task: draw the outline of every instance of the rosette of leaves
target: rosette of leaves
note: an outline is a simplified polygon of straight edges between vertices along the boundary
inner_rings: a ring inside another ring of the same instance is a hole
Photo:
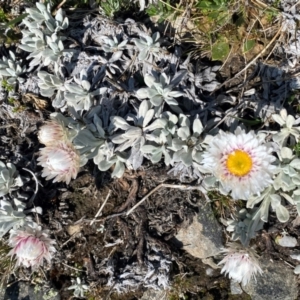
[[[278,167],[278,172],[276,178],[274,179],[273,186],[276,190],[281,190],[285,192],[291,191],[300,186],[300,173],[299,175],[300,167],[300,159],[294,157],[293,152],[290,148],[283,147],[278,154],[280,163]]]
[[[167,119],[159,118],[153,121],[154,113],[154,109],[150,108],[153,107],[149,101],[143,100],[138,109],[137,115],[129,115],[127,119],[133,122],[133,126],[128,123],[124,118],[117,116],[112,117],[111,121],[115,129],[119,129],[125,132],[119,133],[112,137],[112,142],[120,145],[115,150],[123,151],[131,147],[135,147],[139,149],[145,144],[146,139],[145,134],[152,131],[156,129],[164,128],[167,123]]]
[[[1,197],[9,193],[13,190],[17,189],[23,185],[23,183],[14,165],[10,163],[4,164],[4,163],[0,161],[0,197]]]
[[[248,246],[249,243],[251,239],[255,237],[256,232],[262,229],[263,228],[263,224],[264,222],[260,219],[253,219],[253,217],[256,213],[257,212],[257,208],[250,210],[243,208],[237,214],[234,218],[226,221],[227,225],[226,229],[228,232],[232,232],[231,239],[234,241],[240,240],[241,242],[244,246]]]
[[[300,133],[300,126],[294,126],[299,124],[300,122],[300,118],[296,120],[295,119],[292,115],[288,115],[286,109],[282,109],[279,114],[273,114],[272,117],[274,120],[276,122],[282,127],[280,131],[272,136],[273,141],[277,143],[282,146],[286,145],[289,138],[290,145],[293,146],[299,141]]]
[[[36,35],[28,35],[21,41],[27,44],[20,44],[19,48],[32,53],[26,58],[29,59],[33,58],[29,65],[32,67],[37,65],[43,62],[44,65],[47,66],[52,62],[57,62],[61,57],[65,57],[70,58],[73,54],[75,50],[71,49],[64,49],[64,45],[63,45],[61,37],[54,33],[50,36],[45,35],[41,30],[37,29],[34,31]]]
[[[86,127],[79,131],[78,135],[74,138],[73,143],[75,147],[79,150],[81,157],[86,163],[88,159],[93,159],[94,162],[98,167],[100,171],[106,171],[114,165],[114,169],[111,176],[120,178],[123,174],[125,170],[125,164],[128,158],[128,154],[124,152],[116,151],[114,144],[110,141],[110,137],[112,133],[113,129],[113,125],[107,121],[108,122],[103,122],[102,118],[97,115],[97,111],[92,116],[93,120]]]
[[[22,63],[22,60],[16,61],[16,59],[15,54],[11,51],[9,51],[9,57],[3,56],[1,61],[0,59],[0,75],[6,80],[9,85],[15,86],[17,82],[24,83],[25,79],[19,76],[23,75],[26,71],[26,66],[21,67]]]
[[[69,25],[68,19],[64,15],[63,11],[59,9],[54,19],[53,16],[52,18],[50,5],[45,6],[44,4],[36,2],[37,8],[27,8],[28,17],[23,20],[23,24],[29,29],[21,31],[23,36],[19,48],[23,50],[31,53],[26,59],[34,59],[30,62],[30,66],[33,67],[39,64],[45,60],[45,65],[48,65],[52,61],[57,61],[60,56],[70,56],[71,51],[64,49],[62,42],[65,38],[63,35],[58,35],[59,31],[66,29]]]
[[[23,37],[22,38],[21,43],[19,46],[19,48],[27,52],[30,52],[30,54],[27,58],[27,60],[34,58],[29,62],[30,67],[33,67],[38,65],[42,63],[43,59],[44,59],[43,52],[48,46],[47,47],[46,37],[42,30],[34,28],[35,29],[31,28],[28,30],[22,30]]]
[[[187,166],[191,166],[194,162],[201,163],[201,157],[203,149],[202,146],[202,140],[201,135],[203,131],[203,127],[201,122],[198,117],[195,118],[192,127],[190,121],[188,117],[180,113],[179,118],[179,122],[180,128],[176,132],[175,139],[174,137],[172,141],[172,145],[168,148],[174,151],[173,160],[175,162],[183,162]]]
[[[36,2],[36,8],[27,8],[25,9],[28,16],[22,22],[30,29],[43,29],[45,34],[50,35],[59,31],[64,30],[69,27],[69,23],[68,18],[64,16],[64,11],[60,8],[57,12],[54,19],[51,13],[51,8],[50,3],[46,5],[42,3]],[[46,27],[42,26],[45,23]]]
[[[178,117],[170,112],[164,112],[161,116],[167,120],[167,122],[164,128],[155,129],[152,133],[146,134],[147,143],[141,147],[141,151],[145,154],[148,154],[150,159],[152,163],[158,163],[164,155],[164,161],[167,166],[172,163],[172,152],[169,148],[172,144],[172,138],[176,131],[177,127]]]
[[[108,59],[104,57],[100,56],[98,58],[102,65],[100,72],[100,73],[104,72],[111,77],[110,74],[107,74],[107,70],[108,68],[111,74],[116,74],[116,70],[120,70],[120,68],[114,63],[116,62],[120,59],[123,53],[122,51],[116,51],[118,52],[114,52],[112,56]]]
[[[46,67],[47,66],[52,62],[56,62],[57,63],[61,57],[71,58],[75,50],[73,49],[64,49],[64,46],[60,37],[58,37],[55,33],[50,36],[46,36],[46,42],[48,47],[40,53],[43,58],[43,63]]]
[[[92,91],[91,85],[87,78],[87,74],[85,70],[81,70],[79,78],[75,77],[74,78],[75,83],[65,83],[66,92],[65,97],[67,104],[74,107],[78,111],[89,110],[93,104],[94,95],[95,96],[104,94],[107,90],[107,88],[103,87]]]
[[[155,32],[152,36],[152,37],[146,35],[142,36],[138,39],[139,38],[134,38],[133,40],[138,49],[139,53],[138,58],[141,62],[142,61],[148,60],[151,64],[153,60],[153,56],[159,58],[159,54],[161,51],[159,40],[160,38],[160,34],[159,32]]]
[[[106,36],[102,36],[103,44],[101,45],[103,50],[108,53],[112,53],[125,50],[128,40],[124,40],[120,43],[117,37],[115,36],[111,37],[113,38]]]
[[[93,160],[97,162],[99,160],[98,166],[99,170],[104,171],[106,171],[114,165],[114,169],[111,175],[112,177],[116,177],[119,178],[124,174],[125,170],[125,164],[127,161],[129,157],[128,153],[124,152],[116,151],[115,148],[114,144],[111,142],[106,142],[104,147],[103,148],[102,153],[105,154],[101,157],[98,153],[96,160],[95,159]]]
[[[185,74],[185,72],[180,72],[174,76],[173,80],[168,76],[164,73],[160,74],[159,78],[149,74],[146,74],[144,79],[145,83],[149,88],[141,88],[136,92],[136,96],[140,99],[149,99],[152,104],[157,107],[162,107],[164,102],[171,106],[177,106],[178,104],[177,100],[174,99],[184,95],[184,93],[177,91],[173,90],[175,86],[179,83]]]
[[[55,93],[55,96],[52,102],[53,107],[58,108],[60,108],[64,106],[66,102],[65,97],[65,90],[64,79],[60,72],[58,68],[58,65],[56,63],[55,68],[55,74],[49,74],[48,72],[44,71],[40,71],[38,72],[38,76],[40,80],[38,84],[40,91],[41,95],[45,97],[52,97]]]
[[[14,204],[14,208],[11,203],[5,200],[0,200],[0,238],[2,238],[9,230],[13,228],[17,228],[26,225],[24,224],[30,225],[34,223],[30,217],[25,214],[33,211],[40,214],[42,213],[41,207],[37,207],[33,209],[25,210],[24,212],[25,206],[26,208],[25,204],[20,201],[16,199],[15,198],[13,202]]]
[[[102,121],[100,117],[94,113],[92,122],[87,124],[86,128],[82,128],[78,133],[73,142],[77,150],[79,150],[81,156],[84,156],[86,159],[86,161],[93,158],[95,164],[98,165],[101,160],[105,159],[105,155],[107,146],[106,143],[108,139],[107,132],[105,132],[113,129],[105,129]]]

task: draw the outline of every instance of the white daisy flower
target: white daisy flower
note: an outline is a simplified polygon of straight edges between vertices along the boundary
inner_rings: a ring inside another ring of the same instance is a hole
[[[246,285],[250,280],[253,276],[255,278],[256,273],[262,274],[263,272],[256,257],[256,253],[252,250],[248,248],[248,249],[243,248],[242,246],[236,243],[228,243],[228,248],[222,251],[226,256],[217,264],[220,265],[224,264],[224,265],[221,271],[221,274],[225,273],[225,275],[229,274],[229,278],[242,283],[242,285]]]
[[[222,131],[210,141],[203,156],[202,162],[204,169],[213,174],[221,184],[220,189],[220,193],[227,194],[231,191],[231,197],[235,200],[239,199],[248,200],[251,195],[260,193],[273,182],[272,176],[277,168],[271,164],[275,161],[275,157],[271,155],[273,149],[264,144],[262,139],[258,138],[252,131],[248,133],[238,127],[234,133],[226,133]]]

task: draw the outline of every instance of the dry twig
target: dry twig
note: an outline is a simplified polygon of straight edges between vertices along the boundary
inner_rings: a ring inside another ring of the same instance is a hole
[[[107,195],[105,200],[96,214],[94,218],[90,223],[90,226],[93,225],[93,224],[98,216],[99,216],[103,209],[111,194],[111,190],[110,189]]]
[[[208,197],[207,197],[205,189],[200,185],[196,186],[182,185],[178,185],[168,184],[162,183],[156,187],[151,191],[144,197],[135,205],[126,213],[127,217],[129,215],[139,206],[150,196],[154,193],[161,188],[165,187],[166,188],[172,188],[184,190],[200,190],[204,195],[207,201],[209,201]]]

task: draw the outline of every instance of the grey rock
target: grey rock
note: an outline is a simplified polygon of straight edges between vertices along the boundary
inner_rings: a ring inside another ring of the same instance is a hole
[[[294,273],[298,275],[300,274],[300,265],[297,265],[294,270]]]
[[[300,261],[300,255],[299,251],[293,251],[290,255],[291,258],[296,260]]]
[[[243,292],[243,291],[240,285],[237,281],[231,280],[230,283],[231,294],[235,295],[242,294]]]
[[[0,291],[0,295],[1,299],[6,300],[59,300],[61,299],[59,293],[54,289],[45,288],[41,286],[36,286],[28,284],[30,283],[20,281],[8,287],[5,291],[3,290]]]
[[[175,238],[180,241],[182,244],[183,249],[193,256],[201,259],[205,259],[209,257],[214,256],[220,253],[220,249],[223,247],[222,238],[222,229],[220,225],[217,221],[209,204],[205,203],[200,206],[198,215],[195,215],[191,224],[186,227],[181,228]]]
[[[150,289],[146,291],[140,299],[141,300],[167,300],[167,292],[163,290],[156,290]]]
[[[270,260],[260,259],[260,264],[264,274],[256,276],[256,281],[254,278],[245,286],[243,286],[244,291],[250,295],[252,300],[293,300],[297,299],[298,293],[297,279],[292,270],[286,266],[283,262],[277,261],[275,262]]]

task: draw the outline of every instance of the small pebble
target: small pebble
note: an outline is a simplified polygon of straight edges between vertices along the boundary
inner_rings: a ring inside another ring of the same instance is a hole
[[[279,245],[283,247],[294,247],[297,245],[297,241],[296,238],[289,236],[285,235],[283,236],[278,236],[276,237],[275,242]]]
[[[291,258],[296,260],[300,261],[300,253],[296,252],[293,252],[290,256]]]
[[[207,268],[206,271],[206,275],[210,276],[214,276],[213,275],[214,270],[211,268]]]

